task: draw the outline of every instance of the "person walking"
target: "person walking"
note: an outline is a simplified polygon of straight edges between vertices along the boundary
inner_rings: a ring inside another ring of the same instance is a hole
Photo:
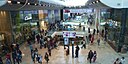
[[[89,39],[87,35],[85,40],[88,45],[89,43]]]
[[[48,51],[50,57],[51,55],[51,48],[48,48]]]
[[[19,64],[20,62],[20,55],[17,51],[16,53],[16,62]]]
[[[13,63],[15,64],[16,62],[16,55],[17,57],[16,51],[13,51],[12,54]]]
[[[78,58],[79,53],[79,49],[80,49],[78,45],[76,47],[75,54],[76,54],[75,58]]]
[[[92,37],[91,33],[89,33],[88,37],[89,39],[89,43],[91,41],[91,37]]]
[[[38,44],[40,41],[40,35],[39,33],[36,37],[37,41]]]
[[[88,33],[90,33],[90,27],[88,27]]]
[[[10,60],[6,58],[6,64],[12,64]]]
[[[40,42],[40,49],[42,49],[42,47],[44,44],[43,45],[44,39],[45,38],[41,37]]]
[[[0,64],[3,64],[2,58],[0,56]]]
[[[115,64],[121,64],[120,60],[119,59],[118,57],[114,63]]]
[[[22,62],[22,53],[20,49],[19,49],[16,54],[17,54],[16,60],[18,64]]]
[[[100,38],[97,39],[98,46],[100,46]]]
[[[86,45],[85,38],[82,42],[82,47],[80,48],[86,48]]]
[[[97,54],[96,51],[94,51],[93,56],[93,62],[95,62],[97,58]]]
[[[34,63],[35,63],[35,53],[33,49],[31,55],[31,56]]]
[[[92,63],[93,53],[91,49],[88,54],[87,61],[88,59],[90,63]]]
[[[11,63],[11,56],[8,52],[6,55],[6,59],[10,60]]]
[[[93,29],[93,35],[95,35],[96,29]]]
[[[91,38],[91,44],[93,44],[94,39],[94,35],[92,35]]]
[[[42,64],[42,56],[40,54],[39,59],[39,63]]]
[[[46,51],[45,55],[44,59],[45,59],[48,64],[49,58],[48,53]]]
[[[97,27],[97,36],[99,33],[99,29]]]
[[[121,59],[121,64],[125,64],[125,58],[123,56]]]
[[[31,43],[29,46],[31,52],[32,54],[33,49],[33,45]]]
[[[69,48],[67,48],[66,51],[66,56],[70,55],[69,54]]]

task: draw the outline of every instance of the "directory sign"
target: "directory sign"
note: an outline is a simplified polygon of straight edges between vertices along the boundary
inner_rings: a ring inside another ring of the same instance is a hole
[[[66,38],[65,36],[64,41],[64,45],[68,45],[69,43],[69,38]]]

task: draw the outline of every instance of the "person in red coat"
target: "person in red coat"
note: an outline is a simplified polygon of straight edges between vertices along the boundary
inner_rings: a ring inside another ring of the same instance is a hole
[[[8,52],[6,55],[6,59],[10,60],[11,62],[11,56]]]
[[[93,44],[94,39],[94,35],[92,35],[91,40],[91,44]]]

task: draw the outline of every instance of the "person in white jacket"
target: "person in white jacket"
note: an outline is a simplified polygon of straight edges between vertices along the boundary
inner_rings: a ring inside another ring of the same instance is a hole
[[[125,64],[125,58],[123,56],[121,59],[121,64]]]

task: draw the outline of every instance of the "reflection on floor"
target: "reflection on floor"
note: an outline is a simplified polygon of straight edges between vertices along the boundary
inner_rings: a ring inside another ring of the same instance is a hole
[[[95,63],[91,63],[94,64],[113,64],[113,63],[117,57],[122,58],[120,57],[125,56],[126,60],[126,63],[124,64],[128,64],[128,55],[126,54],[120,54],[115,52],[107,43],[105,45],[103,41],[102,40],[100,46],[98,46],[95,40],[95,44],[91,45],[88,44],[86,49],[80,49],[79,54],[79,58],[72,58],[72,48],[70,45],[70,55],[68,56],[66,56],[65,51],[63,46],[58,46],[58,47],[57,49],[53,49],[52,52],[52,57],[51,55],[50,60],[48,64],[90,64],[87,60],[87,55],[89,51],[90,50],[97,51],[98,57]],[[30,51],[28,46],[24,45],[21,47],[21,49],[24,55],[23,58],[23,62],[20,64],[34,64],[31,59],[30,55]],[[44,49],[39,49],[39,44],[34,44],[33,46],[38,48],[39,52],[39,54],[41,54],[44,58],[44,53],[47,52],[47,49],[43,48]],[[47,64],[45,60],[43,58],[43,64]],[[81,47],[81,45],[78,46]],[[37,64],[39,63],[34,63]]]

